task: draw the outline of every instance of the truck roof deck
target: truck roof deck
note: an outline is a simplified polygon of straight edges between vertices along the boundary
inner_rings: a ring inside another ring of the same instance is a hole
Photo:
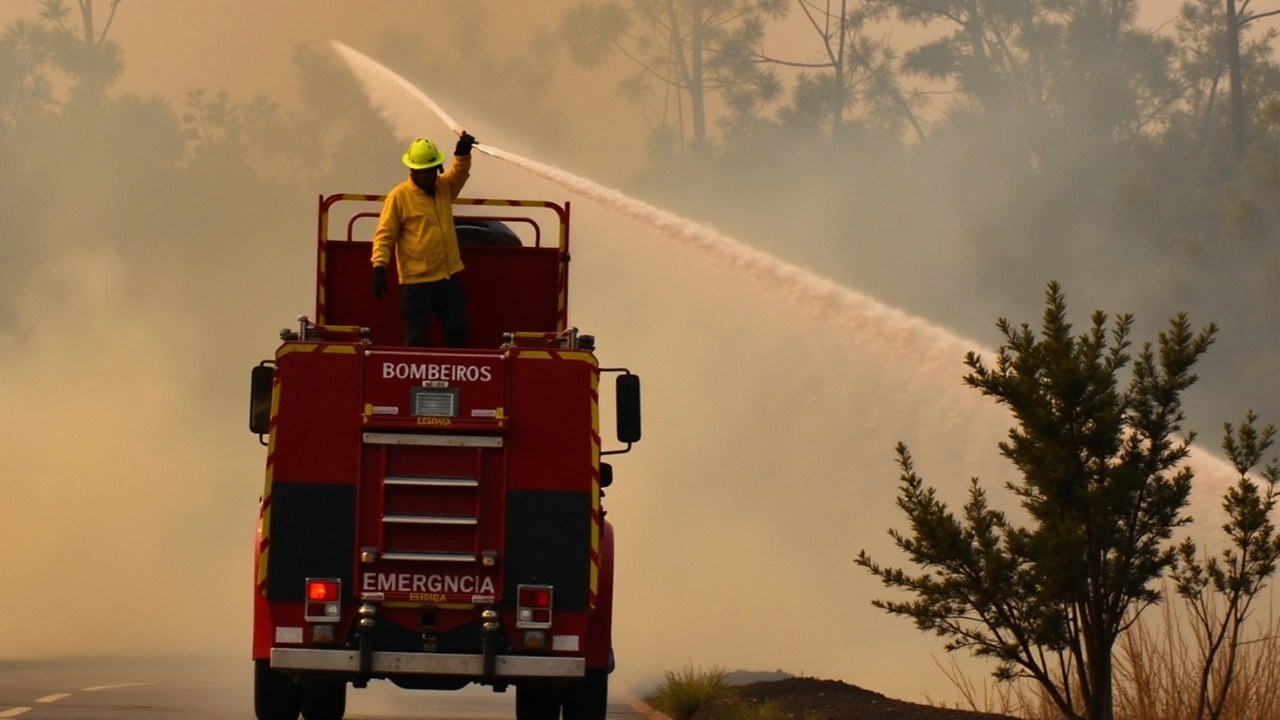
[[[466,269],[458,275],[466,293],[471,348],[496,348],[502,344],[505,333],[558,333],[566,329],[568,308],[569,204],[533,201],[460,198],[455,201],[455,218],[458,225],[461,257]],[[372,231],[384,196],[344,194],[320,197],[315,321],[317,325],[369,328],[368,338],[375,345],[391,346],[402,345],[404,329],[400,313],[400,294],[395,272],[388,272],[388,293],[378,300],[371,292]],[[431,346],[442,346],[442,333],[434,317],[430,332]],[[335,219],[345,223],[345,232],[338,238],[330,237],[330,224]],[[342,213],[333,211],[342,202]]]

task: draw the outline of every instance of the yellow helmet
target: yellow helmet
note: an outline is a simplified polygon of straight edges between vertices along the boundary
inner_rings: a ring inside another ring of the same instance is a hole
[[[445,159],[443,155],[430,140],[419,138],[411,144],[402,159],[403,163],[411,169],[424,169],[442,165]]]

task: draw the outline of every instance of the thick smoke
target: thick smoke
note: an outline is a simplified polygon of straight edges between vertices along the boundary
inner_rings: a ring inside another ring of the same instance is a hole
[[[537,171],[537,180],[486,159],[474,173],[491,189],[537,197],[572,190],[576,208],[571,322],[598,336],[605,364],[625,364],[644,377],[647,436],[633,454],[615,461],[617,479],[607,502],[619,534],[616,643],[622,684],[642,688],[684,662],[773,669],[836,677],[901,696],[950,695],[930,657],[940,654],[937,641],[868,607],[885,592],[851,560],[863,547],[891,565],[899,562],[884,531],[902,524],[893,507],[898,482],[892,447],[900,440],[915,448],[920,472],[955,506],[962,504],[966,479],[980,475],[993,490],[1012,478],[994,450],[1010,423],[1009,415],[960,382],[966,350],[991,353],[972,342],[698,225],[516,155],[513,165]],[[345,52],[370,94],[401,137],[430,124],[422,94],[365,58]],[[1203,516],[1231,475],[1221,463],[1205,457],[1197,508]],[[481,127],[463,119],[462,125],[483,138]]]
[[[13,329],[0,337],[0,405],[0,451],[6,459],[0,515],[0,563],[5,577],[0,595],[0,653],[7,657],[134,652],[191,652],[194,648],[231,649],[230,637],[243,622],[243,594],[231,585],[249,551],[252,523],[243,474],[251,455],[236,460],[229,431],[216,425],[197,372],[201,329],[185,322],[181,313],[164,305],[141,307],[127,290],[138,278],[117,253],[105,244],[60,252],[32,272],[14,299]],[[239,517],[239,528],[225,521]]]
[[[605,502],[618,531],[617,688],[641,687],[684,663],[785,671],[843,679],[899,697],[949,696],[934,659],[946,660],[939,641],[868,606],[885,592],[851,561],[862,547],[886,563],[901,564],[884,531],[899,526],[893,444],[908,442],[924,478],[958,505],[968,478],[977,474],[994,494],[1010,475],[993,447],[1010,423],[1007,415],[961,384],[963,352],[997,338],[980,332],[998,314],[1034,321],[1044,281],[960,241],[976,195],[988,209],[1013,202],[976,178],[966,194],[953,197],[943,179],[900,178],[892,164],[863,168],[854,177],[815,171],[781,179],[789,195],[780,208],[703,205],[696,217],[722,217],[722,232],[836,278],[871,297],[949,325],[977,316],[961,338],[890,311],[874,322],[821,311],[652,227],[492,158],[479,157],[468,195],[573,200],[572,323],[597,336],[603,361],[629,366],[644,377],[646,437],[631,454],[614,459],[618,477]],[[1,200],[0,454],[0,657],[209,651],[248,659],[253,524],[262,484],[263,450],[245,428],[248,368],[273,351],[277,330],[311,308],[315,193],[384,191],[404,177],[393,152],[366,179],[263,196],[216,176],[194,190],[144,175],[139,159],[84,163],[84,149],[109,143],[80,143],[49,154],[38,181]],[[477,115],[444,103],[479,138],[560,165],[544,137],[526,137],[519,116]],[[1079,323],[1094,306],[1125,311],[1144,288],[1112,284],[1109,296],[1087,296],[1066,284]],[[1207,513],[1230,473],[1204,460],[1194,512]],[[420,108],[407,107],[426,137],[447,138],[449,130]],[[580,141],[570,154],[580,168],[601,146]],[[924,207],[898,191],[906,185],[938,200]],[[597,112],[600,98],[574,98],[583,118]],[[791,152],[785,137],[764,147],[771,157]],[[867,210],[865,222],[847,222],[849,206]],[[71,182],[74,209],[55,202]],[[86,171],[106,166],[120,170],[106,179]]]

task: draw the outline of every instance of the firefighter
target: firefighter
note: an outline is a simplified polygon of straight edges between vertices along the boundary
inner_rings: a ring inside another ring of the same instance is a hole
[[[409,178],[391,190],[384,203],[373,239],[373,295],[379,299],[387,290],[386,271],[394,249],[401,293],[401,315],[405,322],[405,346],[425,347],[428,343],[428,324],[433,313],[440,319],[446,347],[466,347],[468,343],[465,293],[456,275],[463,270],[451,206],[469,177],[472,145],[477,141],[464,131],[457,141],[453,163],[444,171],[445,157],[430,140],[419,138],[412,143],[401,159],[409,169]]]

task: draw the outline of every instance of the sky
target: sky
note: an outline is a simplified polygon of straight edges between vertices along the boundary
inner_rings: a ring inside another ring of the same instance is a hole
[[[902,440],[914,449],[920,473],[956,505],[972,475],[994,488],[1010,476],[993,451],[1010,418],[961,384],[964,351],[989,348],[995,335],[971,338],[884,304],[863,287],[817,293],[811,272],[761,261],[769,273],[742,273],[732,243],[719,255],[697,251],[692,240],[708,229],[678,224],[663,229],[488,157],[479,157],[468,195],[570,199],[574,202],[573,324],[597,336],[602,362],[632,366],[645,379],[645,438],[630,455],[615,459],[616,482],[605,501],[618,531],[618,683],[639,688],[686,664],[789,672],[840,679],[905,699],[952,696],[936,663],[948,661],[939,640],[868,606],[883,590],[852,562],[861,548],[889,564],[901,564],[885,531],[899,525],[893,446]],[[296,236],[255,238],[252,264],[234,254],[242,245],[205,249],[222,306],[212,327],[193,324],[184,305],[140,299],[132,257],[103,243],[67,252],[32,273],[11,312],[24,330],[23,352],[3,356],[1,448],[10,459],[0,515],[0,547],[7,577],[0,590],[0,655],[182,651],[194,647],[247,655],[252,528],[262,477],[262,450],[241,424],[239,392],[247,402],[249,366],[273,353],[275,332],[308,308],[313,257],[310,207],[288,207],[269,226],[302,229]],[[192,88],[227,89],[240,99],[261,91],[289,103],[294,89],[289,55],[297,42],[323,48],[332,39],[369,51],[389,28],[443,33],[451,2],[419,0],[124,0],[110,33],[125,49],[126,69],[114,92],[163,93],[177,108]],[[643,160],[634,138],[641,127],[605,75],[565,70],[548,92],[567,117],[568,139],[550,158],[509,119],[479,116],[448,106],[476,135],[615,186]],[[485,0],[487,35],[518,49],[554,19],[566,2]],[[138,644],[132,623],[103,623],[101,617],[127,617],[138,596],[147,597],[156,636]],[[857,248],[909,265],[922,241],[907,238],[890,246]],[[29,0],[0,0],[0,24],[35,12]],[[13,623],[32,597],[41,608],[39,633]],[[779,53],[799,48],[805,31],[793,27],[770,42]],[[1229,474],[1211,460],[1200,460],[1209,488],[1220,488]],[[422,113],[422,133],[445,138],[448,129]],[[54,437],[67,439],[68,449],[35,453]],[[1211,517],[1214,493],[1205,491],[1195,506]],[[1151,27],[1173,13],[1147,4]],[[377,188],[314,188],[313,193],[383,191]],[[1035,317],[1040,308],[1037,294],[1018,316]],[[193,622],[192,607],[217,609]],[[896,39],[912,36],[908,28],[889,28]]]

